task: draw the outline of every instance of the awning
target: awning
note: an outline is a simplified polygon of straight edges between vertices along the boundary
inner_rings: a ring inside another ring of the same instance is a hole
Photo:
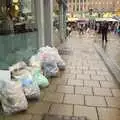
[[[96,21],[105,21],[112,22],[116,22],[118,21],[112,18],[96,18]]]
[[[113,19],[120,21],[120,17],[116,16],[114,16]]]
[[[71,22],[75,22],[80,19],[73,17],[71,17],[67,19],[69,20],[67,21]]]

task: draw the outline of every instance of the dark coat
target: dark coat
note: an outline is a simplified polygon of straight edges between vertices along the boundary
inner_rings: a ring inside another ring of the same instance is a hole
[[[103,34],[107,34],[108,30],[108,23],[104,23],[104,25],[103,23],[101,27],[101,31]]]

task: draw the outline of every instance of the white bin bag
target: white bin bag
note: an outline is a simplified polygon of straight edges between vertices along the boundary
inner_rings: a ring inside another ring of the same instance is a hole
[[[0,80],[0,98],[2,106],[3,109],[5,113],[9,114],[18,112],[26,110],[28,107],[28,103],[25,96],[22,88],[20,83],[11,81],[8,81]]]
[[[40,97],[40,90],[38,85],[36,81],[33,81],[33,78],[30,72],[26,70],[22,70],[18,72],[17,71],[16,76],[14,72],[14,75],[13,75],[15,79],[21,82],[25,95],[28,99],[39,99]]]

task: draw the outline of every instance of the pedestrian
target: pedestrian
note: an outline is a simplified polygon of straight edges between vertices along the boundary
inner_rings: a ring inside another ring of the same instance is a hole
[[[103,46],[105,41],[106,45],[108,41],[107,37],[108,31],[108,23],[105,21],[104,21],[101,26],[102,39],[102,44]]]
[[[120,26],[119,24],[117,31],[119,36],[120,36]]]
[[[72,30],[69,24],[67,27],[67,36],[69,36],[72,31]]]
[[[79,35],[82,34],[84,34],[83,25],[81,23],[79,26]]]

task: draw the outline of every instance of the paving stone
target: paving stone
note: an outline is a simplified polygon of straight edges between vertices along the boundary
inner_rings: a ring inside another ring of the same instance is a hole
[[[45,96],[43,100],[48,102],[61,103],[62,103],[64,95],[63,93],[59,93],[51,92],[47,92],[49,93],[45,94]]]
[[[111,108],[98,108],[99,120],[120,120],[120,110]]]
[[[19,114],[16,115],[6,116],[5,115],[4,120],[31,120],[32,119],[32,115]],[[1,120],[1,119],[0,118],[0,120]]]
[[[109,107],[111,107],[120,108],[120,98],[116,97],[106,97],[106,100]]]
[[[80,95],[78,95],[66,94],[64,98],[64,103],[71,104],[78,104],[83,105],[84,103],[84,96]]]
[[[5,120],[5,116],[4,116],[0,114],[0,120]]]
[[[112,93],[110,89],[106,88],[93,88],[94,94],[94,95],[103,96],[112,96]]]
[[[89,120],[85,117],[79,117],[69,116],[55,115],[44,115],[43,120]]]
[[[63,120],[63,116],[53,115],[46,115],[43,120]],[[70,118],[70,117],[69,116],[69,118]]]
[[[119,88],[117,84],[113,82],[104,81],[100,81],[101,86],[104,88]]]
[[[67,78],[75,79],[76,74],[75,73],[69,74],[71,73],[67,74],[62,74],[61,78],[64,79],[69,79]]]
[[[110,81],[114,81],[113,77],[110,75],[105,75],[106,80]]]
[[[91,66],[90,65],[89,70],[100,70],[100,68],[95,66]]]
[[[89,119],[87,120],[98,120],[97,115],[96,108],[94,107],[81,106],[75,105],[74,108],[74,116],[85,116]]]
[[[33,115],[32,120],[42,120],[43,117],[39,115]]]
[[[120,89],[112,89],[113,96],[118,97],[120,97]]]
[[[96,75],[96,71],[92,70],[87,70],[85,71],[84,69],[83,74]]]
[[[74,94],[74,87],[72,86],[67,86],[59,85],[57,88],[57,92],[66,93],[70,93]]]
[[[87,87],[100,87],[99,81],[94,81],[90,80],[92,81],[85,80],[84,82],[84,86]]]
[[[45,94],[44,90],[41,90],[40,93],[40,100],[43,100]]]
[[[68,79],[65,78],[65,79],[60,78],[59,80],[52,80],[51,84],[60,85],[66,85],[68,80]]]
[[[75,79],[80,80],[90,80],[90,75],[81,74],[77,74],[77,78]]]
[[[81,86],[83,86],[83,80],[68,80],[68,85]]]
[[[89,70],[89,67],[77,67],[76,70]]]
[[[112,75],[108,72],[104,71],[96,71],[97,75],[101,75],[105,76],[103,75],[107,76],[111,76]]]
[[[43,114],[48,113],[48,112],[50,105],[49,103],[44,103],[40,102],[40,103],[29,104],[29,107],[27,112],[33,114]]]
[[[75,87],[75,94],[88,95],[93,95],[92,88],[88,87]]]
[[[85,96],[85,104],[89,106],[100,106],[100,107],[104,106],[105,108],[106,104],[104,97],[96,96]]]
[[[53,104],[51,107],[51,108],[49,112],[49,114],[58,115],[72,116],[73,114],[73,105],[57,104]]]
[[[106,80],[104,76],[98,75],[91,75],[91,80],[100,80],[103,81],[101,80],[105,81]]]
[[[49,85],[49,87],[44,89],[45,92],[55,92],[57,88],[57,85],[52,84],[54,85]]]

